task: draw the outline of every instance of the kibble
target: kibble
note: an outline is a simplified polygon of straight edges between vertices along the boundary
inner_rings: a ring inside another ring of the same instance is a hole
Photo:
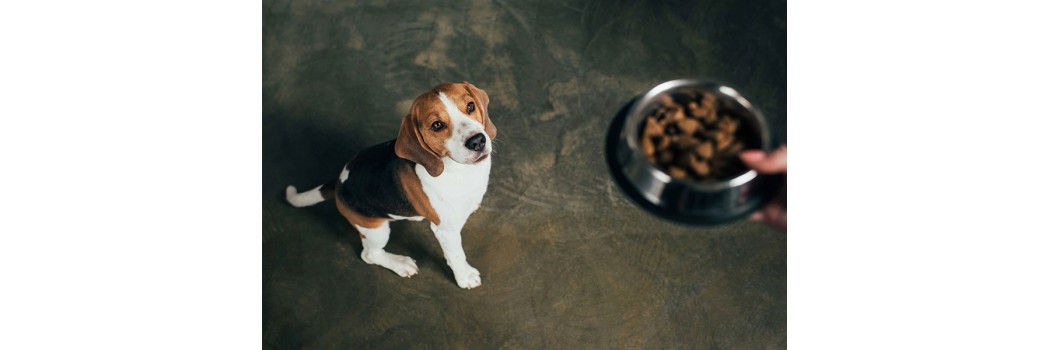
[[[677,127],[681,130],[683,134],[690,135],[694,134],[696,131],[700,130],[701,126],[700,122],[695,119],[689,118],[685,118],[677,122]]]
[[[705,159],[711,159],[714,154],[714,146],[712,142],[708,141],[702,143],[698,148],[696,154]]]
[[[687,176],[687,172],[683,169],[676,166],[671,166],[670,165],[669,170],[671,176],[677,178],[684,178]]]
[[[711,93],[684,97],[667,95],[660,96],[660,105],[653,113],[646,117],[641,135],[641,148],[646,157],[660,169],[677,179],[689,179],[699,181],[717,179],[733,176],[746,169],[738,158],[740,152],[745,148],[744,139],[741,135],[740,120],[733,115],[719,110],[719,100]],[[683,102],[675,101],[676,98],[687,100]]]

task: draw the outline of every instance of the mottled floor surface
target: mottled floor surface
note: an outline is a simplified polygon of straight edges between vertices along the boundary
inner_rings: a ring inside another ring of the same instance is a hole
[[[786,1],[671,2],[659,5],[638,1],[380,1],[372,2],[311,0],[263,2],[263,277],[263,338],[265,348],[470,348],[782,348],[786,346],[786,236],[749,221],[706,229],[663,222],[635,207],[612,182],[602,156],[603,136],[613,115],[633,97],[660,82],[681,77],[712,77],[739,88],[765,111],[780,142],[786,142]],[[489,92],[491,116],[499,129],[488,195],[462,231],[469,261],[482,272],[483,286],[472,290],[459,290],[426,223],[396,221],[388,251],[415,257],[421,272],[410,280],[361,261],[358,235],[329,202],[306,208],[293,208],[282,200],[285,185],[310,188],[337,176],[343,164],[362,148],[394,137],[412,99],[441,82],[465,80]]]

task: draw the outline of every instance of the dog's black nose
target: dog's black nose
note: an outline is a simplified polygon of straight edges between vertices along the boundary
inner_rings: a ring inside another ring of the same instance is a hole
[[[484,135],[480,133],[478,133],[467,140],[466,144],[465,144],[467,148],[478,152],[484,150],[486,143],[486,139]]]

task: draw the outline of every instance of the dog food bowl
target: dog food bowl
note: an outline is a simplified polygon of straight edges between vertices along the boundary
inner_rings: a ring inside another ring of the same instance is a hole
[[[775,196],[783,182],[783,175],[763,175],[748,169],[713,180],[702,181],[674,178],[661,170],[647,158],[640,148],[641,130],[646,117],[658,109],[663,98],[699,93],[714,95],[719,102],[719,111],[734,115],[740,122],[739,134],[745,141],[746,149],[759,149],[769,152],[774,148],[768,125],[761,112],[734,88],[709,80],[684,79],[669,81],[658,85],[623,108],[613,121],[606,138],[606,157],[612,176],[622,190],[642,208],[656,215],[679,223],[703,225],[717,225],[741,219],[759,209]]]

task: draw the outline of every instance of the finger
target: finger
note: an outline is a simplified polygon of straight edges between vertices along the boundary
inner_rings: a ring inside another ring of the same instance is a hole
[[[787,214],[785,206],[777,204],[772,204],[762,209],[764,221],[763,222],[772,227],[786,232],[787,222]]]
[[[759,210],[750,215],[749,218],[750,220],[759,222],[763,222],[765,218],[765,214],[760,210]]]
[[[771,153],[766,154],[758,150],[751,150],[740,153],[741,160],[749,167],[761,173],[786,173],[787,169],[787,165],[786,146],[783,146]]]

